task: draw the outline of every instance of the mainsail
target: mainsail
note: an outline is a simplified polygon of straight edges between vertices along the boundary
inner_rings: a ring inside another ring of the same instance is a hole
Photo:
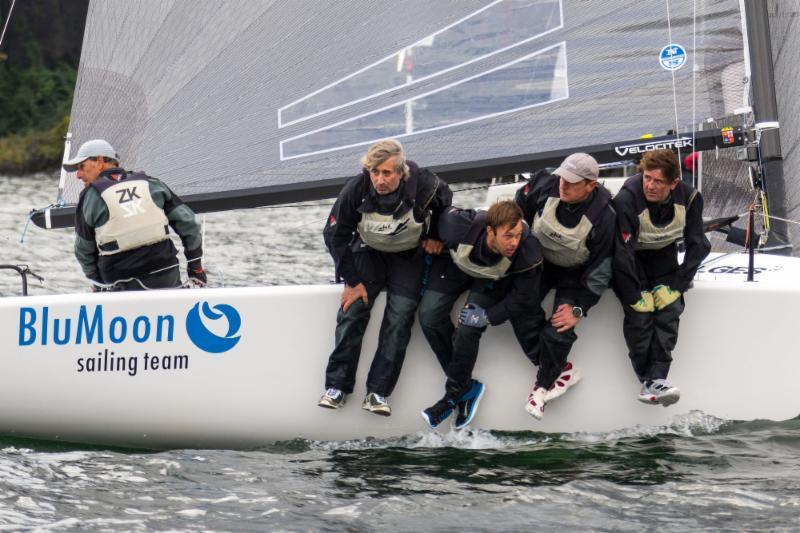
[[[399,137],[412,157],[449,180],[466,180],[531,169],[576,150],[671,132],[678,148],[692,150],[694,126],[705,119],[733,114],[745,99],[743,79],[727,75],[743,64],[742,20],[739,0],[500,0],[375,2],[371,0],[341,0],[336,2],[284,1],[106,0],[90,4],[70,127],[73,150],[87,139],[106,138],[118,149],[125,168],[143,170],[164,180],[189,203],[210,211],[333,196],[369,144],[383,137]],[[59,205],[75,203],[81,183],[67,175]],[[630,150],[620,149],[617,158],[629,157]]]

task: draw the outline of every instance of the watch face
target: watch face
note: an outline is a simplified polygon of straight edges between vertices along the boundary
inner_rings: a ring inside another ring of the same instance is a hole
[[[582,308],[576,306],[572,308],[573,315],[576,317],[580,317],[579,318],[583,316],[583,312]]]

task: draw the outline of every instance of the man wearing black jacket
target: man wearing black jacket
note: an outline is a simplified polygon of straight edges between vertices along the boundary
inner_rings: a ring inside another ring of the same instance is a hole
[[[372,146],[362,160],[363,172],[347,181],[335,202],[323,232],[326,245],[334,260],[337,279],[345,282],[338,313],[334,348],[327,365],[325,383],[326,391],[317,404],[322,407],[336,409],[343,405],[347,394],[352,393],[364,334],[375,299],[383,288],[387,290],[387,302],[380,329],[378,347],[367,378],[367,395],[362,404],[362,409],[387,417],[392,413],[387,399],[396,385],[402,366],[421,292],[425,253],[439,253],[443,247],[436,234],[439,215],[451,204],[452,194],[447,185],[433,173],[407,160],[402,146],[396,140],[383,140]]]
[[[130,290],[173,288],[181,285],[177,251],[168,235],[170,226],[179,236],[184,248],[188,277],[198,285],[206,285],[206,274],[202,266],[202,236],[193,212],[166,184],[141,172],[129,172],[119,167],[118,157],[112,146],[106,140],[96,139],[82,144],[75,157],[63,164],[64,169],[77,175],[86,185],[79,197],[75,224],[76,238],[74,252],[86,276],[93,284],[93,289]]]
[[[515,200],[522,209],[534,235],[541,244],[544,263],[540,296],[544,297],[551,289],[555,289],[553,311],[549,321],[545,319],[544,309],[538,308],[536,315],[536,328],[540,333],[539,367],[536,382],[526,404],[526,411],[537,419],[542,419],[545,404],[561,395],[580,380],[580,373],[567,358],[573,344],[577,339],[575,327],[599,300],[610,281],[614,238],[615,216],[610,204],[611,196],[605,188],[596,186],[600,166],[593,157],[584,153],[571,154],[553,173],[541,171],[533,175],[529,183],[518,190]]]
[[[679,400],[680,390],[666,380],[672,360],[671,354],[677,342],[679,318],[684,309],[684,294],[691,286],[693,277],[710,250],[710,244],[704,233],[702,220],[703,200],[698,191],[679,179],[679,160],[671,150],[664,149],[645,153],[640,164],[640,173],[627,180],[613,201],[617,214],[617,233],[613,285],[625,313],[623,330],[633,368],[642,386],[638,399],[644,403],[667,406]],[[681,239],[686,247],[683,261],[679,264],[677,244]]]
[[[493,204],[487,212],[450,208],[439,220],[439,234],[451,257],[438,257],[430,277],[430,283],[420,306],[420,325],[446,374],[445,395],[439,402],[421,412],[430,427],[436,427],[458,409],[455,428],[467,426],[474,416],[484,390],[483,384],[471,378],[477,358],[480,338],[488,326],[510,321],[516,337],[529,359],[538,353],[538,335],[532,321],[535,309],[539,304],[538,290],[542,259],[538,242],[531,234],[519,208],[512,200]],[[460,312],[458,327],[454,327],[450,319],[450,309],[465,288],[469,288],[466,305]]]

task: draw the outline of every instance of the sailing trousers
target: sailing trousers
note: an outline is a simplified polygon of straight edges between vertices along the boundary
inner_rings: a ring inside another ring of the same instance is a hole
[[[555,382],[566,364],[571,349],[578,337],[574,327],[564,332],[558,332],[546,317],[543,309],[539,306],[531,319],[535,323],[533,327],[539,336],[539,349],[537,354],[530,359],[538,366],[536,385],[547,389]],[[576,303],[574,288],[567,286],[558,286],[555,278],[546,268],[540,287],[540,293],[542,298],[555,287],[555,293],[553,305],[553,313],[562,303],[573,307]]]
[[[116,283],[110,291],[132,291],[158,289],[176,288],[181,286],[181,280],[178,266],[166,269],[155,273],[144,275],[130,281]]]
[[[624,314],[623,329],[624,336],[629,352],[629,356],[635,372],[640,382],[657,379],[666,379],[672,360],[671,353],[674,349],[677,342],[680,316],[685,306],[683,295],[680,298],[662,310],[649,313],[641,313],[634,311],[629,305],[623,305]]]
[[[346,312],[340,307],[337,316],[334,348],[329,358],[326,370],[325,388],[338,388],[348,394],[353,393],[363,338],[375,299],[383,288],[387,288],[387,301],[380,328],[377,348],[367,377],[366,390],[382,396],[390,396],[398,380],[404,360],[418,303],[422,277],[423,255],[415,251],[395,253],[385,253],[372,250],[354,255],[357,269],[362,278],[368,293],[368,304],[359,299],[351,305]]]
[[[424,334],[446,374],[445,398],[456,401],[470,388],[473,370],[478,356],[480,340],[487,327],[478,328],[464,325],[454,326],[450,315],[452,308],[460,293],[446,293],[428,289],[423,296],[420,305],[420,324]],[[529,313],[509,319],[515,335],[525,354],[530,359],[538,355],[539,341],[533,318]],[[467,303],[474,303],[487,309],[503,299],[499,295],[472,289],[467,296]]]

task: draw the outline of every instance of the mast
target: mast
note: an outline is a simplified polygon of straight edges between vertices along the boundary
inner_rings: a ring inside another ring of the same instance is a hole
[[[749,53],[750,79],[756,139],[758,143],[758,156],[755,165],[760,187],[765,191],[770,202],[771,212],[781,218],[787,218],[786,195],[783,173],[783,156],[781,148],[777,101],[767,2],[760,0],[743,0],[747,49]],[[781,221],[771,224],[770,232],[780,244],[790,242],[787,225]]]

